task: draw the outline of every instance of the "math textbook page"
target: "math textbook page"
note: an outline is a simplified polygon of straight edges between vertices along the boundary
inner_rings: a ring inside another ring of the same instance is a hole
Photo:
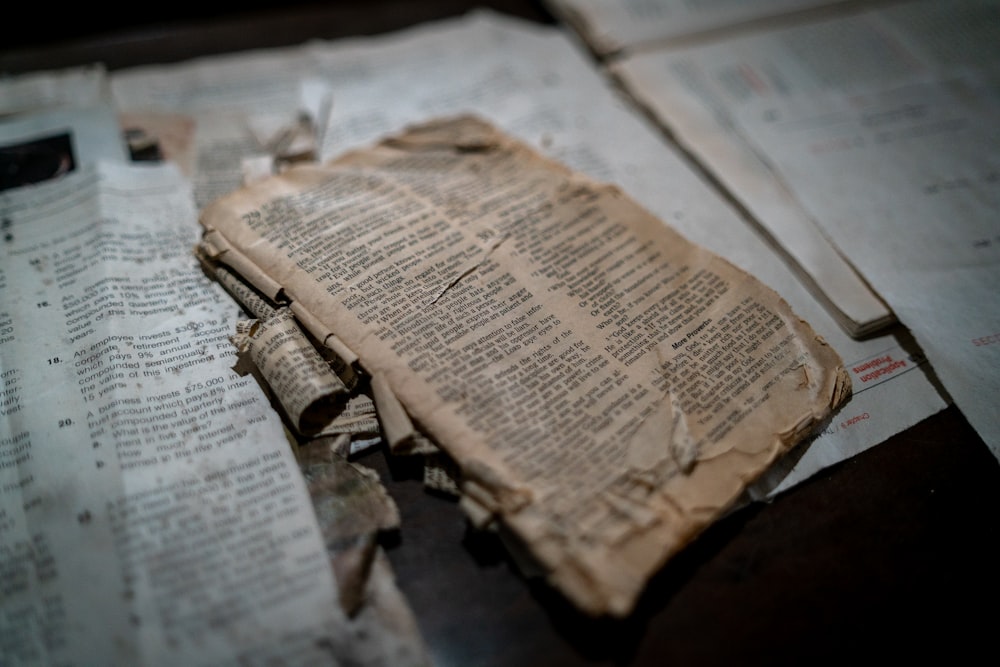
[[[887,306],[857,272],[790,187],[735,126],[734,114],[758,100],[826,90],[871,90],[967,68],[982,68],[996,62],[999,18],[996,2],[969,2],[956,6],[933,1],[893,3],[861,11],[846,11],[776,27],[763,27],[732,34],[721,34],[696,44],[667,46],[632,54],[610,64],[610,70],[630,93],[719,182],[794,261],[820,298],[826,299],[850,333],[865,337],[892,321],[891,303]]]
[[[557,15],[574,27],[592,50],[601,57],[624,51],[637,50],[671,42],[699,39],[720,32],[741,28],[785,15],[794,15],[812,9],[842,3],[847,0],[553,0],[547,0],[546,5]]]
[[[952,398],[994,453],[1000,457],[1000,423],[995,400],[1000,388],[1000,293],[994,288],[1000,278],[1000,144],[995,123],[1000,114],[1000,97],[994,83],[971,77],[919,83],[867,95],[825,94],[782,98],[781,103],[747,107],[740,115],[740,126],[775,166],[828,233],[893,307],[901,321],[910,329]]]
[[[305,484],[281,424],[253,379],[232,372],[234,357],[227,337],[238,314],[226,293],[200,273],[189,252],[196,238],[196,214],[189,183],[172,166],[143,167],[97,162],[51,180],[0,191],[3,232],[0,250],[0,563],[5,589],[0,604],[0,646],[6,665],[190,665],[273,664],[274,659],[300,664],[329,664],[331,652],[370,664],[424,664],[411,645],[380,640],[378,621],[347,618],[340,610],[329,558]]]

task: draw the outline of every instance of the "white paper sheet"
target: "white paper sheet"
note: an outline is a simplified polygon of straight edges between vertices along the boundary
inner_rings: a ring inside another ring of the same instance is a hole
[[[629,92],[742,204],[762,227],[774,236],[849,323],[864,324],[855,335],[863,334],[889,318],[889,312],[827,241],[827,236],[793,193],[734,127],[733,115],[756,100],[824,90],[876,90],[887,85],[942,76],[958,69],[972,68],[990,73],[996,81],[1000,39],[1000,7],[995,3],[981,0],[954,5],[932,1],[898,3],[838,16],[826,16],[807,22],[722,36],[696,45],[654,49],[619,60],[610,66]]]
[[[912,332],[955,402],[998,457],[1000,453],[1000,414],[996,408],[1000,387],[1000,256],[1000,140],[995,120],[1000,117],[1000,98],[995,87],[973,78],[915,84],[867,95],[811,95],[782,99],[779,103],[744,107],[739,117],[740,127],[775,166],[828,233],[883,295]]]

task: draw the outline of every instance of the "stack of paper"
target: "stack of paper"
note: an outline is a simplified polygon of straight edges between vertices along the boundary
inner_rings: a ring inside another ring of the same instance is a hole
[[[772,496],[943,408],[921,351],[903,327],[882,328],[887,310],[858,277],[863,275],[913,330],[933,361],[951,354],[919,326],[920,312],[906,294],[925,291],[929,311],[957,313],[955,295],[984,279],[976,298],[991,305],[996,236],[988,217],[996,167],[983,124],[993,111],[983,73],[855,99],[828,85],[829,108],[856,136],[949,145],[964,157],[933,172],[890,169],[901,157],[889,151],[860,168],[832,150],[818,166],[851,173],[837,180],[855,199],[839,209],[803,161],[803,147],[839,145],[806,97],[783,96],[775,118],[766,95],[711,117],[741,142],[735,152],[686,146],[705,168],[663,137],[564,31],[482,13],[393,35],[256,52],[106,74],[100,67],[2,81],[4,169],[0,322],[0,568],[12,585],[1,615],[5,652],[24,661],[159,664],[322,659],[324,652],[364,665],[429,663],[412,613],[396,588],[376,536],[398,525],[398,512],[377,481],[347,461],[352,454],[384,440],[394,454],[425,457],[428,485],[455,494],[475,525],[499,529],[512,548],[585,611],[627,614],[648,576],[712,520],[742,498]],[[912,238],[934,245],[937,255],[902,254],[891,285],[851,243],[906,248],[899,226],[877,239],[866,227],[827,228],[824,211],[864,222],[888,179],[937,203],[899,214],[898,225],[962,208],[982,217],[949,240],[931,226]],[[965,408],[960,371],[995,368],[995,306],[954,319],[972,354],[941,374]],[[747,217],[776,191],[776,207],[810,230],[802,239]],[[724,191],[727,165],[752,164],[744,193]],[[811,252],[848,268],[828,282]],[[641,59],[616,64],[622,81],[639,80]],[[838,285],[865,307],[846,319]],[[697,119],[704,98],[690,91],[678,96]],[[563,493],[567,481],[581,480],[582,503]],[[279,218],[303,223],[293,230],[266,227]],[[195,259],[199,214],[208,233]]]

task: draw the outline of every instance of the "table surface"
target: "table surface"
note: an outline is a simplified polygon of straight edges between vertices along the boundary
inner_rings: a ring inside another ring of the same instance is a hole
[[[484,665],[819,665],[861,660],[947,660],[949,664],[987,663],[1000,622],[1000,465],[958,410],[950,407],[869,451],[828,469],[768,503],[746,507],[717,522],[654,577],[633,615],[622,620],[584,618],[543,582],[522,578],[494,536],[472,532],[454,501],[424,492],[418,473],[373,451],[360,460],[378,471],[402,512],[402,530],[386,539],[387,552],[438,667]],[[249,2],[216,5],[215,14],[176,11],[169,19],[156,21],[152,10],[111,21],[80,21],[73,31],[25,31],[0,50],[0,74],[102,62],[111,70],[139,64],[175,62],[196,56],[390,31],[420,22],[455,16],[477,5],[540,22],[554,21],[538,3],[382,0],[363,2],[330,1],[321,4]]]

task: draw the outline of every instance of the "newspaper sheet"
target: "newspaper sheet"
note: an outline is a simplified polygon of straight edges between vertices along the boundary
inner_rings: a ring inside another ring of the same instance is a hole
[[[272,664],[276,658],[298,664],[327,664],[346,659],[374,665],[427,664],[419,634],[403,634],[409,612],[379,557],[370,571],[382,579],[368,581],[371,600],[350,620],[341,610],[328,552],[306,486],[281,425],[251,377],[241,378],[229,369],[236,357],[227,338],[237,311],[223,290],[200,274],[189,253],[198,231],[190,187],[174,168],[119,165],[79,158],[84,166],[58,178],[0,192],[0,213],[4,222],[0,276],[0,566],[5,592],[0,604],[0,651],[6,664],[128,665]]]
[[[996,224],[1000,201],[1000,141],[995,128],[1000,112],[1000,98],[994,85],[974,78],[916,84],[865,96],[828,94],[784,98],[777,104],[747,106],[740,115],[740,126],[758,146],[833,238],[892,305],[902,322],[908,326],[955,402],[998,458],[1000,454],[1000,416],[995,406],[1000,389],[1000,293],[995,289],[1000,276],[1000,225]],[[867,378],[890,371],[893,364],[879,363],[867,370]]]
[[[850,370],[887,355],[907,363],[857,389],[844,420],[836,421],[808,447],[783,460],[788,474],[775,473],[754,494],[768,496],[788,488],[826,467],[869,448],[945,407],[945,402],[927,376],[927,367],[918,351],[898,329],[861,341],[850,338],[768,244],[690,168],[684,159],[610,87],[585,54],[559,30],[515,20],[483,10],[458,19],[435,23],[380,37],[314,43],[298,49],[254,53],[241,70],[238,59],[205,59],[156,69],[155,88],[131,69],[113,73],[112,86],[121,99],[139,100],[157,93],[164,101],[160,109],[181,111],[185,99],[210,101],[221,90],[231,106],[254,104],[253,89],[268,89],[271,79],[309,76],[327,82],[335,99],[328,126],[321,129],[320,157],[327,160],[349,148],[367,145],[386,133],[433,116],[474,111],[544,153],[595,178],[620,185],[654,213],[693,240],[717,252],[780,292],[843,357]]]
[[[575,28],[593,51],[602,56],[664,44],[710,37],[717,33],[753,25],[780,16],[796,15],[810,9],[846,3],[844,0],[546,0],[545,5]]]
[[[213,202],[201,215],[206,240],[220,251],[219,261],[254,265],[258,288],[273,299],[282,294],[340,337],[371,376],[382,376],[415,421],[462,467],[462,491],[486,508],[526,545],[554,585],[589,614],[629,614],[648,577],[740,496],[749,481],[829,418],[850,395],[850,379],[833,350],[771,290],[721,258],[684,240],[618,190],[574,173],[469,115],[426,124],[324,165],[298,167]]]

